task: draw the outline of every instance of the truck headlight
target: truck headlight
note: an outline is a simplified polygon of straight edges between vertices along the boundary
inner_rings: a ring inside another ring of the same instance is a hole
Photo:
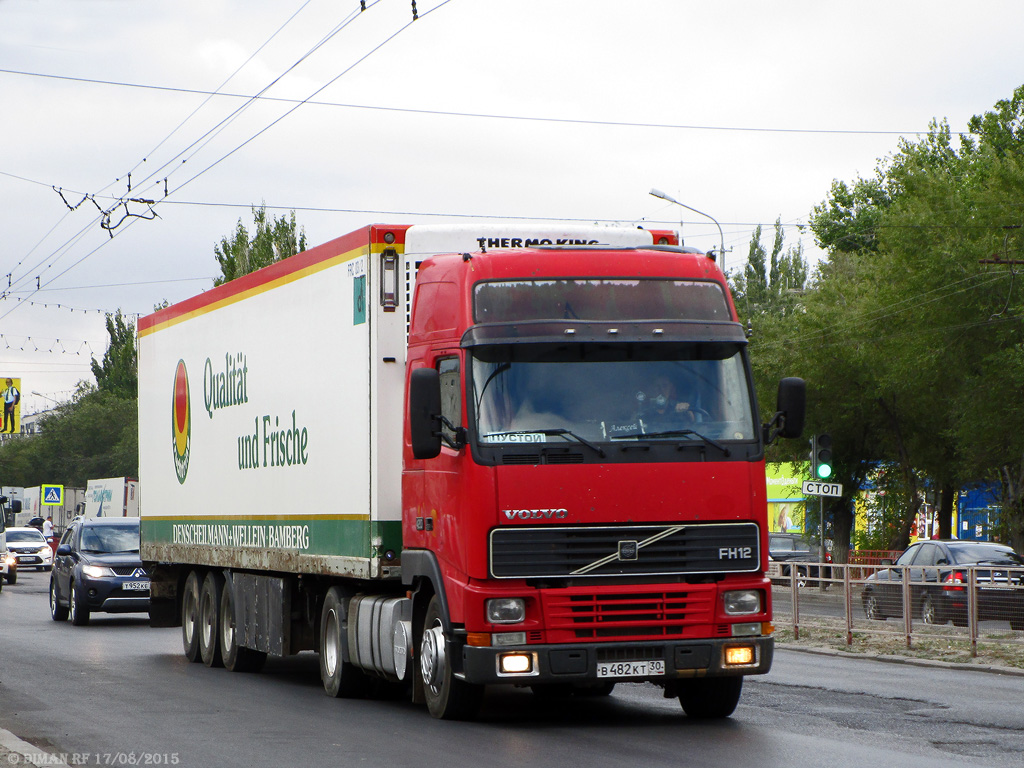
[[[510,624],[522,622],[525,618],[525,600],[521,598],[493,598],[487,600],[485,605],[487,621],[494,624]]]
[[[728,615],[747,615],[761,612],[761,598],[759,590],[737,590],[723,593],[723,602],[724,612]]]

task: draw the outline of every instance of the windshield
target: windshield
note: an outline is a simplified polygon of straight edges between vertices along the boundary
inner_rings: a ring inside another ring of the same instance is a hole
[[[138,525],[96,526],[88,526],[82,532],[80,548],[83,552],[100,553],[123,553],[138,552],[140,547],[140,530]]]
[[[597,442],[650,440],[685,440],[748,441],[755,439],[754,419],[742,354],[736,345],[682,343],[658,345],[537,344],[484,346],[473,349],[472,370],[477,439],[483,443],[564,443],[569,438]]]
[[[982,563],[987,564],[1000,564],[1014,566],[1024,565],[1024,559],[1011,549],[1007,547],[996,547],[984,544],[961,544],[951,549],[954,560],[958,564]]]
[[[7,533],[7,539],[8,543],[46,543],[43,535],[37,531],[25,531],[9,530]]]

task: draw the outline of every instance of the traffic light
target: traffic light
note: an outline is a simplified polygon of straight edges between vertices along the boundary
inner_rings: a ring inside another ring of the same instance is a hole
[[[830,433],[822,433],[813,437],[811,445],[811,469],[813,477],[822,480],[828,479],[832,474],[832,439]]]

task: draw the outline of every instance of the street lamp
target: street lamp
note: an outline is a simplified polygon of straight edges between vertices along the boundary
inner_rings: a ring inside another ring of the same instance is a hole
[[[719,229],[720,235],[720,253],[722,262],[721,267],[724,274],[725,271],[725,259],[724,236],[721,226],[718,221],[708,214],[698,210],[677,200],[663,191],[652,188],[649,194],[653,196],[684,208],[698,214],[706,217],[713,221]]]
[[[36,391],[31,391],[31,394],[42,398],[50,401],[54,403],[59,406],[61,403],[55,399],[48,396],[42,394]]]

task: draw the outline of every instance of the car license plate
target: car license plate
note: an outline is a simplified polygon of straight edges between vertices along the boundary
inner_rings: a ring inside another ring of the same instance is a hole
[[[123,583],[122,584],[122,590],[148,590],[150,587],[150,581],[128,581]]]
[[[603,678],[661,676],[665,675],[665,662],[661,660],[651,660],[647,661],[635,661],[601,662],[597,663],[597,678]]]

